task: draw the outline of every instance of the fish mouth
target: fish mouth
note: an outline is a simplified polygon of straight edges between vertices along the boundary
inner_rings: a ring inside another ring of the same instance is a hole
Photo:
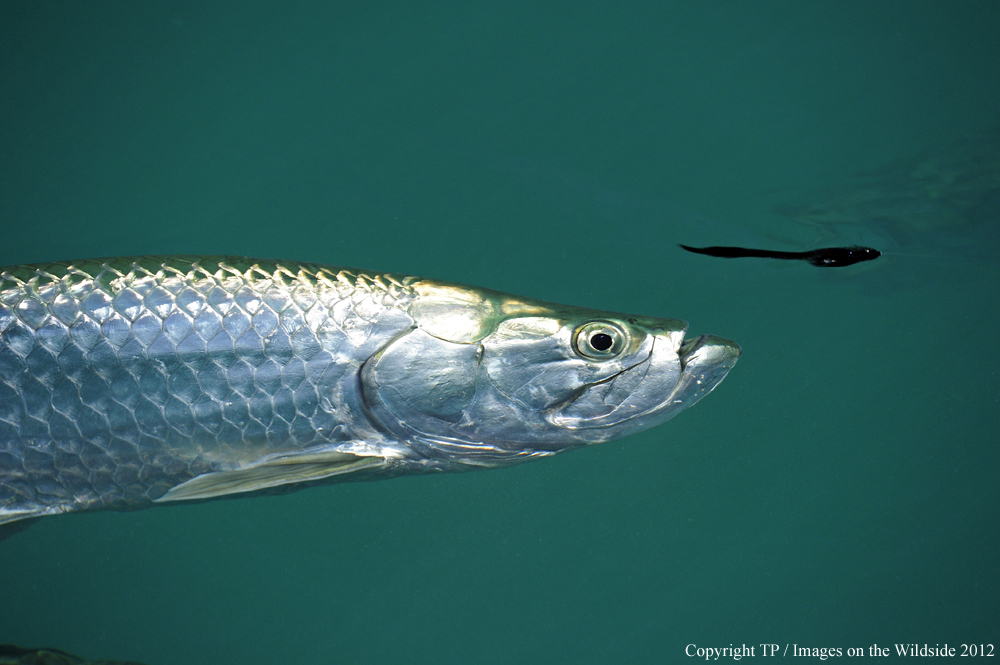
[[[554,415],[553,422],[569,429],[615,429],[614,438],[661,424],[697,402],[714,389],[730,371],[742,353],[741,347],[733,341],[713,335],[706,335],[682,341],[683,331],[664,331],[657,334],[649,357],[606,381],[594,385]]]
[[[712,365],[717,369],[725,367],[723,375],[731,369],[742,353],[741,347],[731,340],[713,335],[703,335],[696,338],[685,340],[677,351],[681,362],[682,369],[686,371],[690,365],[694,369]]]
[[[684,394],[683,407],[690,406],[706,395],[722,381],[738,360],[742,353],[741,347],[734,341],[712,335],[704,335],[684,341],[678,351],[682,370],[681,378],[674,391],[674,395]]]

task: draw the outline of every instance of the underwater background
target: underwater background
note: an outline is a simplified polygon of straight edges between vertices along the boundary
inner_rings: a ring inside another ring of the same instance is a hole
[[[148,663],[656,663],[686,660],[685,648],[772,644],[849,649],[899,643],[1000,644],[1000,362],[1000,3],[925,1],[549,3],[42,2],[0,4],[0,265],[135,254],[229,254],[292,259],[426,276],[580,306],[690,320],[692,333],[720,334],[742,344],[744,357],[714,394],[667,424],[625,440],[503,470],[321,487],[283,496],[47,518],[0,544],[0,642]],[[678,243],[799,250],[859,243],[886,253],[875,261],[836,270],[767,259],[719,259],[683,252]]]

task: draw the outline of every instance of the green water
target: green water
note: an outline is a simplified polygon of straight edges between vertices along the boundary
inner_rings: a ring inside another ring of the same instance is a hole
[[[0,265],[72,258],[140,254],[236,254],[297,259],[434,277],[579,305],[690,320],[692,332],[721,334],[743,344],[744,358],[714,394],[670,423],[630,439],[500,471],[318,488],[286,496],[46,519],[0,545],[0,641],[149,663],[685,663],[684,647],[770,644],[849,648],[898,643],[1000,643],[1000,436],[998,363],[1000,279],[997,192],[968,214],[931,227],[880,226],[874,214],[822,233],[772,212],[783,201],[820,202],[853,174],[935,154],[1000,120],[1000,4],[993,2],[837,2],[527,3],[8,2],[0,6]],[[890,256],[839,271],[768,260],[723,260],[683,253],[676,242],[806,248],[857,241],[929,257]],[[912,211],[968,197],[945,172],[926,199],[892,203]],[[882,180],[869,209],[890,205],[905,183]]]

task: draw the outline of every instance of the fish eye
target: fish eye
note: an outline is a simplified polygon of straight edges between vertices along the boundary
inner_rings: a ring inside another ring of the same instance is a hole
[[[611,359],[619,355],[627,347],[628,335],[623,329],[612,323],[605,321],[592,321],[577,328],[574,337],[574,346],[577,353],[585,359],[598,361]]]
[[[606,351],[612,347],[614,343],[614,338],[607,334],[602,332],[600,332],[592,335],[589,339],[590,346],[595,349],[602,352]]]

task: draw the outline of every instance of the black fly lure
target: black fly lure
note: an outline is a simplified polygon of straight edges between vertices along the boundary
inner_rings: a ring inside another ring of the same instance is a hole
[[[829,248],[823,248],[805,252],[791,252],[716,246],[701,248],[688,247],[682,244],[678,246],[690,252],[723,258],[732,258],[751,257],[806,261],[812,265],[819,267],[843,267],[866,261],[871,261],[881,256],[881,252],[872,248],[857,246]]]

